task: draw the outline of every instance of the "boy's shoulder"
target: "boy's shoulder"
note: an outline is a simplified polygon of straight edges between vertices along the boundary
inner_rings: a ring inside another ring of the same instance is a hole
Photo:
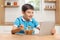
[[[35,18],[32,18],[32,21],[36,21]]]
[[[23,16],[21,16],[19,17],[16,18],[21,21],[23,18]],[[32,21],[35,22],[36,22],[35,18],[31,18]]]
[[[16,18],[22,19],[24,17],[22,16],[18,17]],[[35,18],[31,18],[31,20],[35,20]]]
[[[20,17],[17,17],[17,19],[22,19],[22,16],[18,16]]]
[[[22,16],[18,17],[17,16],[16,20],[21,21],[22,21],[21,18],[22,20]]]

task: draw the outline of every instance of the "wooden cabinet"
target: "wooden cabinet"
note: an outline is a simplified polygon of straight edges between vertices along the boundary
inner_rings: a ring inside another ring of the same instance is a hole
[[[60,0],[56,0],[56,12],[55,16],[56,24],[59,24],[60,26]]]
[[[13,6],[7,5],[5,5],[5,8],[16,8],[20,6],[16,5],[18,6],[14,6],[12,5]]]
[[[4,4],[4,0],[0,0],[0,25],[4,24],[4,20],[6,19],[4,19],[5,15],[5,11]]]
[[[45,0],[45,2],[51,3],[55,3],[57,1],[55,0]]]
[[[12,5],[5,5],[6,2],[4,2],[8,0],[0,0],[0,25],[4,25],[9,24],[10,26],[11,22],[10,24],[9,22],[5,24],[5,8],[15,8],[19,7],[18,2],[16,6],[16,3]],[[14,2],[13,1],[13,3],[14,3]]]

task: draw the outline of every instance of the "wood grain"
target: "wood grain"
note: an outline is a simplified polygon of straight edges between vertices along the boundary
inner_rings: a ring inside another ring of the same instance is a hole
[[[8,34],[0,34],[0,40],[60,40],[60,36],[58,35],[49,35],[43,36],[31,35],[18,35],[14,34],[16,35]]]
[[[60,26],[60,0],[56,0],[56,15],[55,13],[56,24],[59,24]]]
[[[4,0],[0,0],[0,25],[3,24],[4,24],[5,18],[5,11],[4,4]]]

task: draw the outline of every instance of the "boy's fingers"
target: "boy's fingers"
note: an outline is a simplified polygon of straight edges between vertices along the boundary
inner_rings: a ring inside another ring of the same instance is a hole
[[[20,27],[24,27],[24,25],[20,25]]]
[[[38,31],[39,30],[41,29],[37,27]]]

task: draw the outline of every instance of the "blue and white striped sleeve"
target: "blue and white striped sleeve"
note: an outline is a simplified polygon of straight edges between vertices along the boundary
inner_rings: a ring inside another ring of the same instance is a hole
[[[20,25],[20,21],[17,19],[19,18],[17,18],[14,23],[15,28],[16,27],[19,27]]]

